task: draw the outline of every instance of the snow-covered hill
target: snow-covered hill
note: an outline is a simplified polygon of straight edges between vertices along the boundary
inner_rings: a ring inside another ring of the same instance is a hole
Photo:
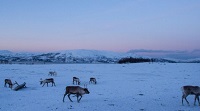
[[[16,53],[8,51],[0,51],[0,60],[5,61],[3,62],[21,63],[114,63],[118,62],[121,58],[130,57],[138,57],[134,54],[128,53],[120,53],[108,51],[90,50],[85,50],[81,49],[83,50],[70,50],[60,51],[45,53],[36,54],[30,53]]]
[[[13,54],[11,51],[5,50],[0,50],[0,55],[8,55],[6,56],[11,55]]]
[[[152,62],[169,62],[173,63],[176,62],[199,63],[200,61],[200,59],[181,60],[170,58],[154,58],[146,56],[138,56],[137,53],[130,52],[130,51],[126,53],[122,53],[109,51],[91,50],[87,50],[81,49],[79,50],[70,50],[58,51],[46,53],[31,53],[25,52],[17,53],[5,50],[0,50],[0,63],[10,63],[35,64],[40,63],[38,64],[53,63],[118,63],[120,60],[132,63],[132,61],[136,62],[138,62],[138,59],[136,61],[132,58],[139,58],[139,62],[144,62],[143,58],[144,59],[147,59],[147,61]]]
[[[200,50],[186,51],[177,50],[173,51],[169,50],[149,50],[142,49],[138,50],[131,50],[127,52],[135,54],[142,56],[147,56],[153,58],[164,58],[172,60],[180,61],[184,61],[199,60],[198,58],[200,58]]]

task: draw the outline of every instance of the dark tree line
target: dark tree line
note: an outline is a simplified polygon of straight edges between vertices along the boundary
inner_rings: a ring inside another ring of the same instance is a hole
[[[118,61],[118,63],[122,64],[123,63],[136,63],[147,62],[151,62],[156,61],[154,59],[142,58],[135,58],[129,57],[131,58],[123,58]]]
[[[130,57],[128,58],[123,58],[118,61],[119,64],[126,63],[136,63],[149,62],[163,62],[172,63],[176,63],[176,62],[171,60],[163,59],[149,58],[134,58]]]

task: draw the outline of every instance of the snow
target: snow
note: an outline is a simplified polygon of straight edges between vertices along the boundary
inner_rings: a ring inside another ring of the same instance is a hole
[[[184,85],[199,85],[199,77],[200,71],[199,64],[191,63],[150,63],[140,63],[136,64],[56,64],[34,65],[22,65],[18,64],[0,65],[0,78],[2,86],[0,88],[0,110],[5,111],[76,111],[199,111],[199,106],[193,106],[194,96],[188,96],[187,98],[190,103],[189,107],[184,100],[185,105],[182,107],[181,100],[182,93],[180,88]],[[70,102],[66,95],[64,104],[62,101],[66,86],[72,85],[72,76],[80,77],[81,85],[82,88],[86,83],[90,94],[83,95],[83,96],[79,104],[76,100],[76,97],[71,97],[74,102]],[[25,81],[27,87],[17,91],[12,90],[8,87],[4,87],[4,79],[8,78],[21,84]],[[44,79],[52,77],[55,79],[56,87],[51,87],[50,83],[48,88],[45,84],[44,88],[39,84],[40,78]],[[97,84],[89,84],[89,78],[94,76],[97,80]],[[48,71],[56,71],[58,76],[48,76]]]
[[[10,52],[9,54],[5,52],[9,52],[7,51],[1,51],[0,49],[0,59],[9,61],[10,62],[14,63],[29,64],[42,63],[46,62],[59,63],[117,63],[121,58],[130,57],[139,57],[134,54],[130,53],[122,53],[109,51],[97,50],[92,50],[78,49],[76,50],[68,50],[60,51],[45,53],[30,53],[26,52],[18,53],[14,53]]]
[[[137,55],[130,53],[114,52],[110,51],[100,50],[90,50],[82,49],[79,49],[75,50],[71,50],[59,51],[56,53],[66,54],[66,56],[70,56],[74,55],[72,56],[77,57],[85,58],[90,57],[94,58],[98,56],[104,56],[108,58],[115,58],[130,57],[134,57]]]
[[[5,50],[0,50],[0,55],[11,55],[13,53],[11,51]]]

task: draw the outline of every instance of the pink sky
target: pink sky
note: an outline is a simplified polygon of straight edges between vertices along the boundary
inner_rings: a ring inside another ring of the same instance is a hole
[[[44,52],[59,50],[82,49],[108,50],[120,52],[125,52],[134,49],[172,50],[192,50],[199,49],[200,33],[200,16],[199,12],[200,8],[200,1],[190,1],[186,0],[178,1],[171,0],[163,1],[136,0],[132,1],[128,0],[120,1],[108,1],[104,0],[98,1],[48,1],[49,2],[41,1],[25,1],[20,1],[2,1],[0,5],[1,16],[0,19],[0,50],[22,51],[37,52],[46,51]]]

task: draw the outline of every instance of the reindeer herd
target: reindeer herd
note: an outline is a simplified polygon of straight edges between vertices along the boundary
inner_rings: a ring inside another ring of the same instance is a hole
[[[70,97],[71,94],[75,95],[77,98],[77,102],[81,102],[80,101],[82,97],[82,95],[87,94],[89,94],[90,93],[88,89],[87,90],[87,86],[88,85],[84,84],[84,88],[80,87],[81,86],[67,86],[65,89],[65,93],[63,97],[63,103],[65,98],[65,97],[67,94],[69,99],[72,103],[73,102]],[[53,88],[53,86],[56,86],[55,82],[53,78],[49,78],[42,80],[42,77],[39,82],[41,83],[39,84],[43,86],[42,87],[46,85],[44,84],[46,84],[48,88],[48,84],[51,83]],[[12,79],[5,79],[5,82],[4,87],[7,87],[7,83],[10,89],[11,87],[11,90],[16,83],[19,87],[19,85],[15,80],[14,84],[11,80]],[[73,85],[75,84],[76,85],[80,85],[80,79],[77,77],[73,77],[72,80]],[[92,84],[97,84],[96,78],[92,77],[91,77],[89,81],[89,84],[94,83]],[[50,71],[48,75],[51,76],[57,76],[57,73],[54,71]]]
[[[84,88],[80,87],[81,86],[66,86],[65,91],[63,98],[63,103],[66,95],[67,95],[69,100],[72,102],[73,102],[70,97],[71,94],[75,95],[77,98],[77,102],[81,102],[80,101],[82,97],[82,95],[87,94],[89,94],[90,93],[88,89],[87,90],[87,85],[84,84]],[[183,106],[184,98],[187,103],[189,106],[189,103],[186,97],[189,95],[193,95],[195,96],[194,101],[194,105],[196,105],[196,100],[198,101],[199,107],[200,105],[199,97],[200,95],[200,87],[198,86],[182,86],[181,88],[183,96],[182,94],[182,104]],[[56,86],[55,83],[54,79],[52,78],[48,78],[43,80],[41,78],[40,81],[40,85],[42,85],[42,88],[46,83],[48,88],[48,83],[52,83],[52,86]],[[12,89],[15,84],[19,85],[18,84],[15,80],[14,84],[11,80],[12,79],[5,79],[4,83],[5,81],[4,88],[5,86],[6,88],[8,83],[8,87],[11,88]],[[72,80],[73,85],[75,84],[76,85],[80,85],[80,83],[81,83],[79,78],[77,77],[73,77]],[[97,84],[96,78],[92,77],[91,77],[89,81],[89,84]],[[57,73],[54,71],[50,71],[48,75],[53,76],[57,76]]]

